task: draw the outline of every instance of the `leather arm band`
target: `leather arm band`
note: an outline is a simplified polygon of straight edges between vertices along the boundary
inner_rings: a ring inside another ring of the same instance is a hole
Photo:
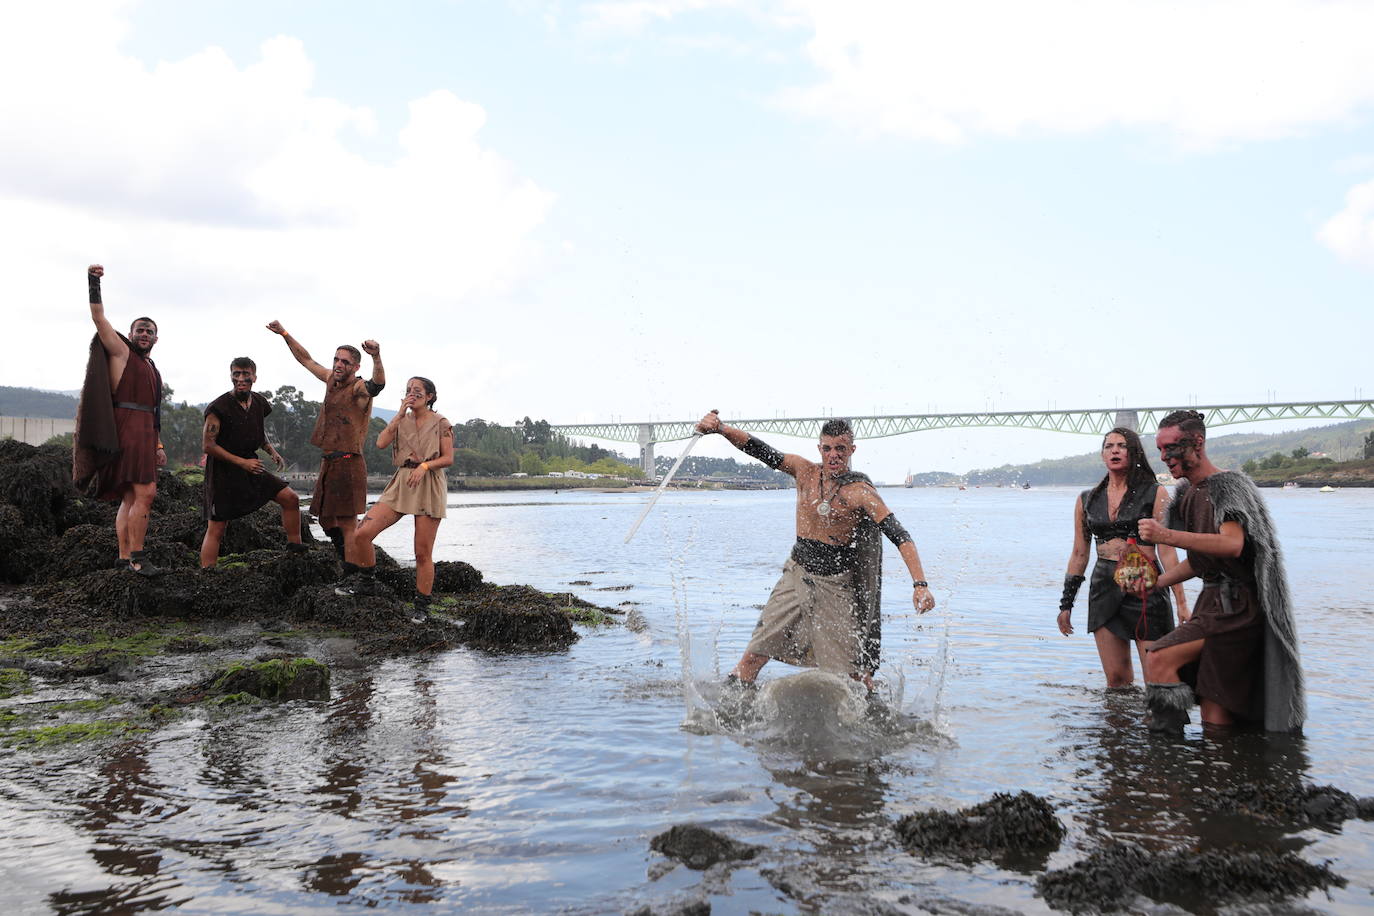
[[[911,536],[896,518],[895,513],[889,513],[878,526],[880,530],[891,542],[895,546],[900,548],[901,545],[912,541]]]
[[[1085,580],[1085,576],[1081,575],[1066,575],[1064,583],[1060,606],[1060,611],[1071,611],[1079,589]]]
[[[774,470],[779,470],[782,466],[784,459],[784,454],[754,436],[750,435],[740,450],[751,457],[755,458]]]

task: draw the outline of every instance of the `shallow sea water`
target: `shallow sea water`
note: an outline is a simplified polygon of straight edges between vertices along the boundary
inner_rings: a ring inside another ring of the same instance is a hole
[[[583,638],[565,653],[496,655],[464,650],[334,671],[333,699],[186,717],[157,732],[113,744],[7,754],[0,790],[0,890],[5,912],[313,913],[350,905],[415,911],[616,913],[706,899],[715,913],[1047,912],[1033,885],[1038,871],[1069,865],[1113,839],[1160,849],[1269,844],[1330,865],[1350,883],[1296,902],[1326,912],[1366,912],[1374,902],[1374,823],[1291,832],[1198,814],[1193,799],[1237,778],[1329,784],[1361,796],[1374,795],[1374,730],[1363,658],[1374,610],[1367,586],[1374,491],[1264,491],[1278,524],[1298,607],[1311,710],[1305,739],[1205,735],[1195,723],[1180,744],[1152,743],[1144,733],[1140,691],[1106,691],[1079,597],[1078,633],[1065,640],[1054,627],[1075,489],[882,490],[916,539],[940,606],[915,616],[905,566],[886,548],[883,692],[888,715],[877,721],[843,684],[774,664],[765,669],[760,721],[722,726],[712,711],[721,677],[735,662],[793,540],[791,492],[669,492],[629,546],[621,543],[647,496],[626,494],[454,494],[435,556],[469,561],[496,583],[519,582],[638,612],[644,627],[579,628]],[[966,806],[1020,788],[1051,799],[1069,834],[1049,859],[1012,866],[924,860],[901,849],[891,825],[913,810]],[[691,820],[765,848],[757,860],[696,873],[649,850],[652,835]],[[411,525],[403,521],[378,542],[405,563],[410,557]]]

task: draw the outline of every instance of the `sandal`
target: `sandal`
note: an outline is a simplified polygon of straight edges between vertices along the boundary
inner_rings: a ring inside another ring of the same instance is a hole
[[[163,570],[145,559],[143,551],[133,551],[127,561],[127,568],[136,574],[149,578],[157,577],[163,574]]]

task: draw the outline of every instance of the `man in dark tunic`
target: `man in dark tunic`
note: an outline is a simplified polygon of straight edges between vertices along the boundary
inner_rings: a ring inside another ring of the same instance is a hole
[[[156,490],[157,469],[166,464],[166,455],[159,439],[162,378],[148,355],[158,339],[157,324],[144,316],[133,321],[127,338],[117,332],[105,317],[101,292],[102,265],[88,267],[89,308],[97,330],[91,348],[74,437],[73,478],[82,489],[93,487],[99,499],[120,502],[116,522],[120,566],[144,576],[159,576],[162,571],[143,557],[143,549]]]
[[[1190,619],[1154,643],[1146,657],[1147,696],[1152,730],[1177,733],[1188,720],[1187,710],[1199,696],[1203,723],[1226,725],[1252,721],[1271,731],[1300,731],[1305,718],[1305,700],[1292,605],[1272,521],[1255,485],[1243,474],[1219,470],[1206,456],[1204,419],[1197,411],[1183,410],[1166,415],[1155,438],[1164,462],[1180,483],[1167,528],[1148,518],[1139,523],[1141,538],[1186,550],[1189,558],[1159,577],[1157,589],[1200,575],[1204,583]]]
[[[372,359],[371,379],[363,380],[355,376],[361,360],[360,352],[349,344],[336,348],[332,370],[326,369],[312,359],[308,351],[286,331],[279,321],[274,320],[266,327],[284,339],[294,358],[317,378],[326,384],[326,392],[311,440],[312,444],[322,449],[322,462],[310,507],[344,564],[344,576],[358,569],[356,553],[352,543],[358,516],[367,509],[367,473],[363,452],[367,434],[373,398],[382,391],[386,381],[379,346],[375,340],[364,340],[361,347]]]
[[[821,427],[818,445],[821,463],[779,452],[743,430],[723,424],[714,410],[695,425],[699,434],[719,433],[740,451],[796,478],[796,543],[742,657],[729,678],[730,685],[751,685],[769,659],[850,675],[870,688],[879,663],[881,551],[880,532],[898,548],[913,581],[913,606],[921,614],[935,606],[914,542],[885,504],[867,476],[849,469],[855,446],[848,421],[832,419]]]
[[[248,515],[272,500],[281,506],[288,552],[302,552],[307,549],[301,542],[299,497],[283,480],[267,472],[256,452],[261,448],[270,455],[280,471],[287,463],[266,438],[263,419],[273,410],[266,398],[252,390],[256,377],[256,363],[245,356],[230,361],[232,388],[206,407],[203,434],[203,448],[206,455],[203,514],[207,521],[207,529],[202,543],[200,556],[202,568],[213,567],[217,561],[223,534],[229,521]]]

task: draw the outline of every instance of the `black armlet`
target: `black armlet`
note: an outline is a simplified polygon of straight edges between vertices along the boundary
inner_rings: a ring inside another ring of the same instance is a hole
[[[779,470],[782,466],[785,456],[774,448],[751,435],[740,450],[751,457],[755,458],[774,470]]]
[[[899,547],[903,544],[913,540],[907,531],[891,512],[879,525],[879,530],[892,542],[894,546]]]
[[[375,397],[385,388],[385,383],[375,383],[370,379],[364,380],[364,385],[370,397]]]

